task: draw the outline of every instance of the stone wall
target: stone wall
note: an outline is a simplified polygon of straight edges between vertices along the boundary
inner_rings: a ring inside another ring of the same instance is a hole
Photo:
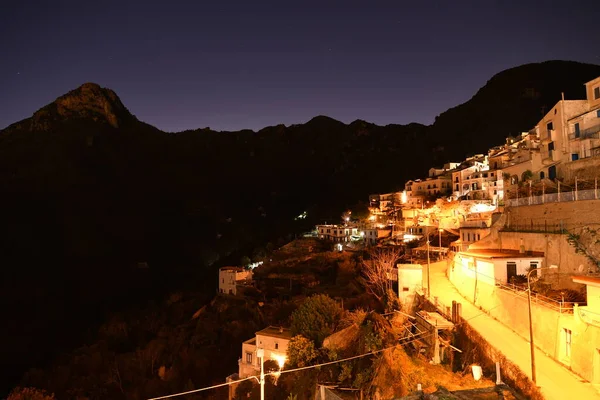
[[[558,226],[573,232],[580,232],[583,226],[587,226],[597,229],[600,225],[600,199],[583,201],[545,204],[541,205],[514,207],[507,208],[504,214],[492,227],[490,234],[481,240],[471,245],[470,249],[481,249],[490,248],[520,250],[522,245],[525,251],[539,251],[545,254],[545,266],[558,265],[558,270],[552,271],[544,270],[541,274],[549,274],[548,281],[557,287],[579,290],[584,286],[572,283],[571,276],[586,274],[597,270],[597,266],[586,257],[577,253],[575,248],[567,242],[567,234],[543,232],[526,232],[525,227],[544,230],[544,227]],[[512,231],[504,230],[506,226],[519,226],[524,228],[520,231]]]
[[[586,180],[593,183],[596,178],[600,178],[600,157],[588,157],[580,160],[558,164],[558,170],[559,176],[563,177],[566,182],[574,182],[576,177],[582,180]]]

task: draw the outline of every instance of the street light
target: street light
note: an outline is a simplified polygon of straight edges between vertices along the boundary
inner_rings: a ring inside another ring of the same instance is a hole
[[[430,245],[429,234],[429,230],[427,227],[427,295],[429,299],[431,297],[430,288]]]
[[[531,269],[527,274],[528,298],[529,325],[530,335],[530,344],[531,360],[532,380],[535,385],[536,381],[535,353],[534,339],[532,319],[531,306],[531,297],[530,276],[532,272],[541,270],[546,269],[556,269],[559,267],[556,265],[552,265],[547,267]]]
[[[256,350],[256,354],[259,359],[260,357],[260,381],[259,379],[260,387],[260,399],[263,400],[265,399],[264,394],[265,381],[264,366],[264,349],[260,348]]]
[[[443,230],[444,229],[440,228],[438,229],[439,235],[439,251],[438,256],[439,254],[439,259],[441,259],[441,253],[442,255],[441,250],[442,252],[441,247],[442,249],[441,240],[441,234]]]

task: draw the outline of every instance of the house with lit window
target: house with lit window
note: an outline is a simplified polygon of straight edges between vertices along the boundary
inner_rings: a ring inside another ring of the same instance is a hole
[[[598,78],[586,83],[586,107],[578,114],[569,116],[566,124],[566,128],[568,132],[568,139],[567,154],[566,158],[559,167],[559,174],[567,180],[572,182],[576,177],[584,179],[590,178],[595,178],[598,165],[596,161],[600,154],[600,76]]]
[[[520,275],[526,275],[530,269],[542,268],[545,260],[543,252],[524,251],[501,249],[475,249],[457,253],[454,260],[454,267],[460,266],[462,275],[468,278],[474,279],[479,282],[491,285],[501,284],[505,285],[511,283],[511,279]]]
[[[489,170],[489,167],[487,155],[478,155],[466,159],[456,168],[452,172],[451,185],[451,190],[454,197],[458,199],[469,194],[473,190],[478,190],[478,187],[473,185],[474,181],[471,180],[472,175],[481,172]]]
[[[275,326],[270,326],[257,332],[254,337],[242,343],[242,357],[238,360],[239,370],[238,375],[239,379],[260,374],[261,359],[257,356],[257,349],[263,349],[264,355],[264,361],[271,360],[275,361],[281,369],[286,361],[286,354],[289,343],[292,337],[291,329]]]
[[[328,240],[335,242],[349,242],[353,236],[358,236],[358,228],[354,226],[346,225],[330,225],[326,224],[324,225],[318,225],[316,226],[318,238]]]

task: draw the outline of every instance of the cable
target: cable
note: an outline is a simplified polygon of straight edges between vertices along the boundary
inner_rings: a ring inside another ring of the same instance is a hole
[[[282,374],[315,368],[334,364],[364,357],[376,354],[408,344],[412,343],[424,337],[433,336],[433,334],[429,334],[425,335],[425,332],[413,336],[410,340],[385,348],[338,360],[287,370],[265,373],[264,376],[278,376]],[[254,379],[259,380],[259,376],[251,376],[245,378],[208,387],[162,396],[150,398],[146,400],[158,400],[176,397],[208,390],[239,383],[248,380]],[[454,325],[459,326],[470,320],[483,315],[487,315],[484,311],[467,319],[463,319],[463,322]]]
[[[164,399],[181,396],[185,395],[199,392],[217,388],[231,385],[231,384],[253,379],[259,379],[255,376],[251,376],[246,378],[240,379],[233,382],[228,382],[208,387],[177,393],[169,395],[162,396],[146,399],[149,400],[157,400]]]
[[[339,360],[332,361],[314,365],[287,370],[265,373],[264,376],[276,376],[281,374],[314,368],[347,361],[354,359],[360,358],[375,354],[407,344],[409,344],[425,336],[433,336],[433,334],[425,335],[418,336],[416,335],[411,340],[382,349]],[[176,397],[208,390],[231,385],[232,384],[236,384],[248,380],[254,379],[259,380],[259,376],[251,376],[245,378],[208,387],[162,396],[150,398],[146,400],[158,400]]]

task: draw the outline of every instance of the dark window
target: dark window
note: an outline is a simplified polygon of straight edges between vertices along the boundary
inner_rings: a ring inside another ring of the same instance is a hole
[[[596,87],[595,89],[594,87],[594,99],[599,99],[600,97],[600,87]]]
[[[246,363],[248,364],[252,364],[252,362],[253,354],[249,352],[246,352]]]
[[[275,343],[275,349],[278,349],[278,343]]]
[[[579,138],[580,136],[580,127],[579,123],[575,123],[574,127],[575,131],[575,138]]]
[[[545,173],[546,172],[542,171],[540,173],[540,179],[545,179]]]
[[[554,150],[554,142],[550,142],[548,145],[548,150],[550,151]]]
[[[600,118],[600,109],[598,110],[597,111],[597,117]]]
[[[579,158],[579,154],[575,153],[573,153],[571,157],[572,157],[572,161],[577,161]]]
[[[553,122],[548,122],[547,124],[547,128],[548,132],[552,130],[553,130]]]
[[[455,190],[458,191],[459,191],[459,185],[455,185]]]

